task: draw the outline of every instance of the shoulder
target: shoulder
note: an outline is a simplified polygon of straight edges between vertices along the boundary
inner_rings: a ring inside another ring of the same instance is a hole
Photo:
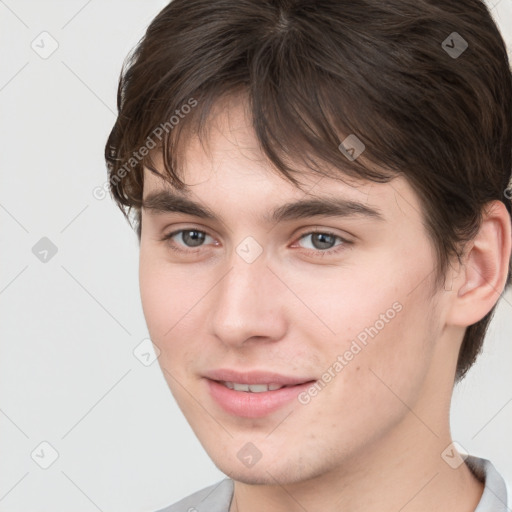
[[[470,455],[465,460],[466,464],[477,478],[484,484],[484,491],[481,500],[474,512],[508,512],[508,495],[506,482],[502,476],[497,470],[490,460]]]
[[[159,510],[155,512],[228,512],[233,492],[233,481],[229,477],[212,485],[195,492],[166,508]]]

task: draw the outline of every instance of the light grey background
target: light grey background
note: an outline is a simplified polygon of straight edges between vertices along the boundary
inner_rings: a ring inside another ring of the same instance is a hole
[[[162,0],[129,1],[115,0],[46,1],[0,0],[0,174],[1,265],[0,272],[0,512],[26,512],[153,511],[223,477],[205,453],[174,402],[156,362],[146,367],[132,352],[148,335],[141,308],[138,284],[138,247],[136,237],[110,198],[96,199],[92,191],[107,180],[102,151],[115,118],[117,81],[122,61],[166,2]],[[512,295],[509,291],[503,298],[489,332],[482,358],[456,391],[452,413],[453,437],[470,453],[491,459],[510,484],[512,477],[512,371]],[[493,1],[493,13],[512,49],[512,0]],[[58,248],[55,256],[49,251],[44,263],[32,252],[35,245],[45,236]],[[41,466],[51,462],[54,449],[59,457],[45,470]]]

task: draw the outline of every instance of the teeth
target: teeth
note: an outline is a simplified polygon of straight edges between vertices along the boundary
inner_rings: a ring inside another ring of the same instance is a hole
[[[223,382],[224,385],[230,389],[237,391],[240,391],[256,393],[271,391],[279,389],[286,386],[275,384],[242,384],[230,382]]]
[[[249,385],[249,391],[253,393],[264,392],[268,391],[269,390],[268,385],[262,384],[258,385]]]

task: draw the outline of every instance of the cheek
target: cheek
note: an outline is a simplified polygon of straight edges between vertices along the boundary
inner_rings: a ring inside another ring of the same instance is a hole
[[[160,349],[159,363],[169,384],[173,392],[178,391],[171,375],[181,382],[195,366],[197,354],[201,352],[201,342],[204,338],[204,324],[198,321],[198,314],[200,314],[201,302],[211,285],[204,278],[194,274],[193,266],[172,266],[156,256],[149,257],[141,250],[139,269],[139,283],[142,307],[148,330],[152,341]]]
[[[141,253],[139,269],[139,283],[142,307],[145,319],[153,342],[156,343],[160,340],[162,336],[172,325],[169,315],[173,311],[172,296],[169,292],[169,282],[165,275],[161,274],[159,265],[153,265],[151,260],[145,257]]]
[[[385,294],[371,304],[372,316],[368,317],[366,313],[360,317],[355,310],[352,317],[346,316],[346,320],[358,324],[357,328],[346,330],[347,335],[336,345],[332,347],[330,362],[335,361],[338,355],[343,355],[343,368],[334,380],[334,385],[326,388],[326,403],[334,404],[331,410],[333,423],[346,422],[346,426],[357,436],[358,428],[361,432],[372,430],[374,424],[392,426],[409,411],[405,404],[412,409],[421,395],[421,391],[430,369],[434,353],[436,328],[429,320],[427,312],[429,305],[426,297],[412,294],[407,297],[408,292]],[[381,312],[389,318],[387,323],[379,318]],[[392,303],[398,306],[391,314],[388,308]],[[365,321],[358,322],[363,316]]]
[[[366,332],[365,327],[373,327],[378,316],[372,315],[368,324],[365,311],[363,321],[359,324],[357,310],[353,310],[353,315],[344,316],[345,321],[363,326],[363,328],[347,329],[347,335],[323,348],[322,356],[324,373],[320,382],[330,380],[303,409],[308,416],[307,431],[310,437],[321,431],[325,439],[335,441],[338,453],[352,453],[358,447],[366,446],[382,437],[409,414],[409,408],[414,410],[430,367],[433,351],[429,338],[427,321],[417,302],[399,297],[402,308],[379,332],[369,330],[365,345],[357,337],[357,333]],[[385,313],[389,301],[387,297],[372,304],[372,312]],[[338,356],[342,356],[343,364],[339,362]]]
[[[185,317],[187,312],[194,304],[194,299],[201,293],[187,268],[181,271],[165,262],[163,258],[156,253],[157,251],[141,247],[139,266],[139,283],[142,307],[147,324],[151,334],[161,341],[166,337],[171,335],[180,322],[180,318]]]
[[[284,280],[289,284],[296,297],[290,294],[287,310],[293,328],[307,333],[308,347],[313,351],[326,354],[333,351],[340,354],[349,349],[353,340],[358,340],[363,347],[377,337],[383,337],[383,334],[399,324],[398,320],[403,313],[403,285],[398,279],[383,275],[381,269],[372,273],[371,265],[362,265],[357,267],[332,269],[328,272],[318,272],[313,276],[302,276],[285,275]]]
[[[369,262],[361,266],[365,272],[357,269],[340,271],[339,277],[314,284],[315,293],[306,293],[309,282],[297,283],[297,294],[306,297],[309,308],[316,313],[321,321],[312,317],[313,321],[309,326],[303,321],[302,328],[310,330],[307,337],[311,351],[321,355],[322,363],[316,370],[328,372],[324,379],[333,381],[325,386],[326,400],[339,404],[336,414],[340,414],[339,408],[350,403],[357,409],[363,404],[372,404],[365,410],[370,414],[380,408],[393,407],[404,408],[397,396],[407,403],[414,401],[427,374],[433,357],[438,328],[429,313],[434,305],[428,291],[425,268],[430,268],[427,261],[416,260],[415,267],[403,267],[404,261],[398,261],[395,254],[395,262],[391,258],[387,261],[380,260],[378,268]]]

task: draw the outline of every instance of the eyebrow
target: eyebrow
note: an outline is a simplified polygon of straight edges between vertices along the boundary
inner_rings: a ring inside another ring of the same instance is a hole
[[[316,199],[304,199],[287,203],[276,208],[269,214],[263,215],[263,221],[270,224],[285,221],[297,220],[317,216],[326,216],[341,217],[358,216],[369,217],[381,221],[385,221],[384,217],[379,209],[371,207],[365,204],[341,198],[323,197]],[[166,190],[159,190],[148,194],[142,201],[142,208],[147,211],[158,213],[168,213],[177,212],[194,216],[205,219],[217,220],[215,213],[207,207],[183,195]]]

